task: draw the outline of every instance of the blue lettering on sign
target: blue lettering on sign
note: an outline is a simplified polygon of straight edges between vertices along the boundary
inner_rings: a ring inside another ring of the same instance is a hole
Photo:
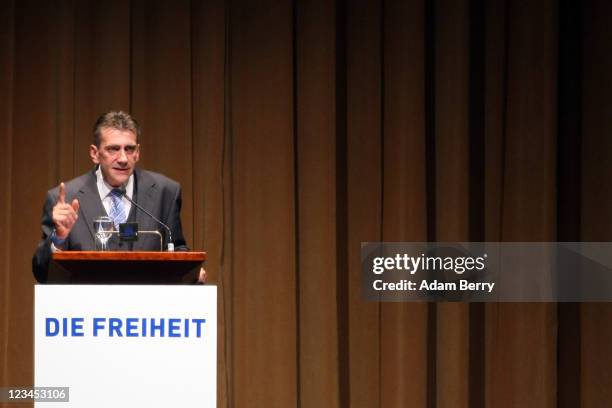
[[[152,337],[156,337],[156,331],[159,331],[159,337],[164,337],[164,333],[165,333],[164,329],[165,325],[165,319],[160,319],[159,318],[160,322],[159,324],[155,324],[156,319],[152,317],[151,321],[151,325],[150,329]]]
[[[93,319],[93,333],[94,337],[98,337],[98,332],[105,329],[105,325],[106,319],[97,317]]]
[[[157,318],[153,317],[145,318],[131,317],[127,318],[115,317],[93,317],[89,323],[82,317],[45,317],[45,337],[82,337],[89,335],[96,337],[151,337],[186,338],[193,337],[202,338],[204,334],[206,319],[202,318]]]
[[[46,318],[45,321],[45,336],[47,337],[51,337],[55,336],[59,333],[59,329],[60,325],[58,319],[52,318]]]
[[[180,319],[169,319],[169,337],[180,337],[180,331],[179,333],[180,327]]]
[[[83,328],[84,318],[79,317],[69,318],[64,317],[60,321],[60,319],[49,317],[45,319],[45,337],[56,337],[61,333],[62,337],[84,337],[84,326]]]
[[[202,327],[202,326],[205,322],[205,319],[192,319],[192,323],[193,322],[197,324],[196,329],[196,335],[199,339],[201,337]]]
[[[117,318],[110,318],[109,321],[109,333],[110,337],[113,337],[115,332],[116,333],[118,337],[122,337],[123,335],[121,331],[122,323],[121,319]]]
[[[71,330],[71,335],[74,337],[82,337],[84,336],[83,327],[84,319],[82,318],[74,318],[72,319]]]
[[[136,318],[127,318],[126,320],[127,334],[126,332],[127,337],[138,337],[138,335],[136,331],[138,327],[137,322],[138,324],[138,319]]]

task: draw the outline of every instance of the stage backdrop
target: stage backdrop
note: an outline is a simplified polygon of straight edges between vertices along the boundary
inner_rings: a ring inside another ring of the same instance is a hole
[[[219,407],[601,407],[612,398],[612,304],[365,304],[360,295],[359,251],[361,241],[505,241],[612,240],[612,204],[612,2],[592,0],[576,7],[572,1],[364,0],[103,1],[58,1],[6,0],[0,6],[0,357],[0,385],[29,385],[33,380],[31,255],[40,236],[39,222],[45,190],[90,169],[88,153],[94,119],[109,109],[129,110],[142,124],[142,166],[180,180],[184,189],[183,227],[193,249],[208,251],[210,280],[219,284]]]

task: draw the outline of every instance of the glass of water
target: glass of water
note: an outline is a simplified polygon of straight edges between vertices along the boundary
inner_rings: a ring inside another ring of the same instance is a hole
[[[101,216],[94,219],[95,243],[96,250],[103,251],[108,251],[108,247],[107,245],[108,241],[112,235],[114,229],[114,225],[113,221],[110,217],[106,216]]]

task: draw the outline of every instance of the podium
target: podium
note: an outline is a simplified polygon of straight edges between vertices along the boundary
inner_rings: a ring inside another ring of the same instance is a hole
[[[169,284],[192,283],[197,281],[200,265],[206,260],[206,252],[128,252],[110,251],[106,252],[94,251],[63,251],[53,253],[49,271],[49,282],[60,283],[98,284],[104,283],[139,284]]]
[[[205,252],[78,252],[67,251],[53,254],[53,262],[59,270],[62,284],[37,284],[35,290],[35,387],[67,387],[69,402],[36,402],[34,406],[83,407],[161,407],[176,406],[187,407],[216,406],[217,288],[212,285],[185,285],[179,283],[195,281],[201,263],[205,258]]]

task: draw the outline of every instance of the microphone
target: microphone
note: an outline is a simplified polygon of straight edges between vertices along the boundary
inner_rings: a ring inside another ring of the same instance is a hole
[[[163,227],[168,231],[169,240],[168,245],[168,251],[173,253],[174,249],[174,245],[172,241],[172,232],[168,225],[167,225],[157,218],[152,214],[144,208],[139,205],[126,194],[125,186],[120,187],[122,188],[118,188],[118,189],[123,197],[124,197],[132,204],[138,209],[142,211]]]

